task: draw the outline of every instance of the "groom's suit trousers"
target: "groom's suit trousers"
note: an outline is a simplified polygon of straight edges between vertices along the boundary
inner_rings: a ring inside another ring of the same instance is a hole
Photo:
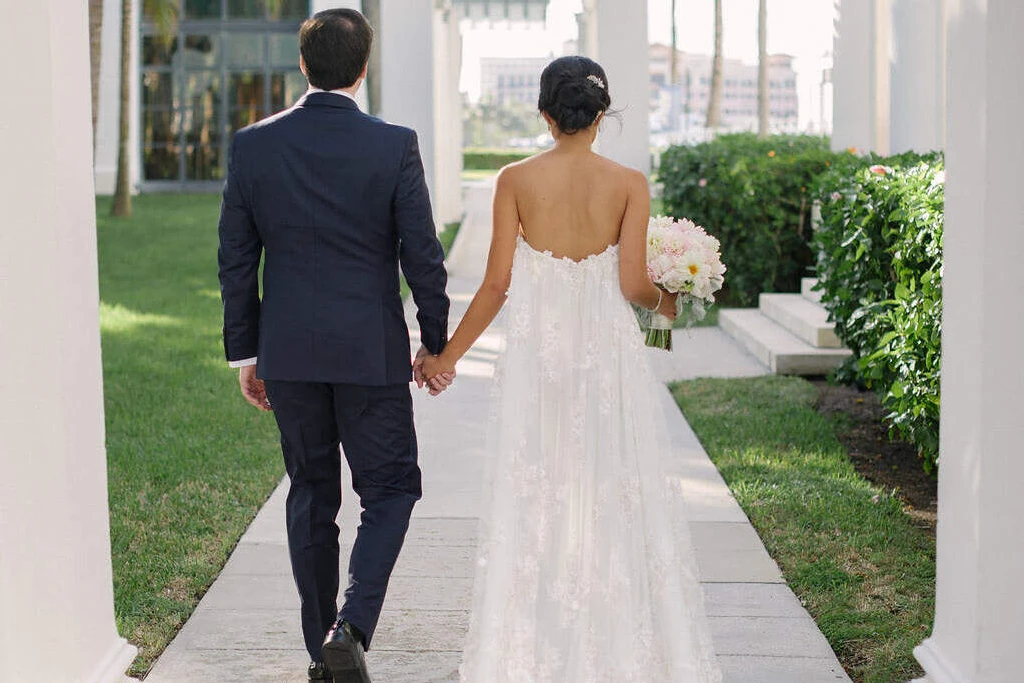
[[[300,595],[302,624],[306,646],[313,660],[319,660],[323,638],[338,617],[349,622],[364,634],[368,648],[381,611],[390,576],[402,546],[414,504],[421,496],[421,481],[409,384],[372,386],[267,380],[264,384],[281,432],[281,443],[290,484],[286,511],[289,548],[295,581]],[[339,530],[336,521],[341,502],[339,443],[351,471],[353,487],[362,508],[360,522],[348,564],[348,582],[340,614],[336,606],[339,587]]]

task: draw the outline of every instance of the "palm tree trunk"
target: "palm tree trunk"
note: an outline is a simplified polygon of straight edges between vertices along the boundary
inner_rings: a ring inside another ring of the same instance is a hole
[[[95,150],[98,115],[99,84],[102,48],[102,34],[103,0],[89,0],[88,8],[89,16],[90,54],[91,80],[92,123],[94,151]]]
[[[721,108],[723,60],[723,43],[722,0],[714,0],[715,22],[714,50],[709,98],[706,121],[706,127],[710,129],[716,129],[720,126]]]
[[[670,64],[670,77],[669,86],[675,86],[678,82],[678,45],[676,12],[677,8],[677,0],[671,0],[671,41]]]
[[[111,216],[130,217],[132,211],[129,163],[129,131],[132,40],[132,10],[133,0],[122,0],[120,92],[118,154],[116,184]]]
[[[759,0],[759,18],[758,34],[759,56],[758,85],[758,137],[765,138],[769,135],[770,115],[770,102],[769,69],[767,47],[767,0]]]
[[[375,34],[369,62],[366,86],[368,108],[371,115],[378,116],[381,110],[381,49],[380,0],[362,0],[362,10],[368,21],[374,28]]]

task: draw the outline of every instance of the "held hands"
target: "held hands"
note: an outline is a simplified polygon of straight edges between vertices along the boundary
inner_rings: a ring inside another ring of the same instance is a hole
[[[272,409],[266,393],[264,382],[256,378],[256,364],[239,368],[239,380],[241,391],[245,399],[253,406],[262,411],[271,411]]]
[[[425,347],[421,347],[416,355],[413,365],[414,380],[419,388],[427,387],[431,396],[437,396],[447,389],[453,382],[456,376],[456,371],[454,365],[446,366],[441,363],[438,356],[433,356]]]
[[[456,372],[454,364],[450,364],[444,361],[441,356],[428,356],[423,361],[421,370],[425,379],[431,390],[431,395],[436,395],[448,387],[451,383],[455,376]]]

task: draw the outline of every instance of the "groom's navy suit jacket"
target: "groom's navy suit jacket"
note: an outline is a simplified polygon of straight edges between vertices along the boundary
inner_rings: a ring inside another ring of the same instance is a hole
[[[220,222],[219,270],[224,311],[224,347],[229,362],[258,357],[258,376],[263,379],[379,386],[408,383],[411,377],[410,346],[400,293],[399,263],[417,304],[422,343],[433,353],[439,353],[447,341],[448,300],[442,247],[437,239],[416,133],[364,114],[351,99],[335,93],[313,92],[284,112],[239,131],[233,138]],[[261,255],[265,255],[262,300],[258,280]]]

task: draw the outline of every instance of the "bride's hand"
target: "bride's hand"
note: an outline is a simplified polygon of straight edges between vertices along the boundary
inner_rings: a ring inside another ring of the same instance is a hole
[[[428,356],[423,359],[421,368],[422,374],[432,391],[431,393],[443,391],[450,384],[456,373],[454,364],[449,363],[443,360],[441,356]],[[444,382],[440,381],[442,376],[445,380]]]
[[[677,316],[677,294],[667,292],[663,290],[662,292],[661,303],[656,312],[671,320],[675,320]]]

